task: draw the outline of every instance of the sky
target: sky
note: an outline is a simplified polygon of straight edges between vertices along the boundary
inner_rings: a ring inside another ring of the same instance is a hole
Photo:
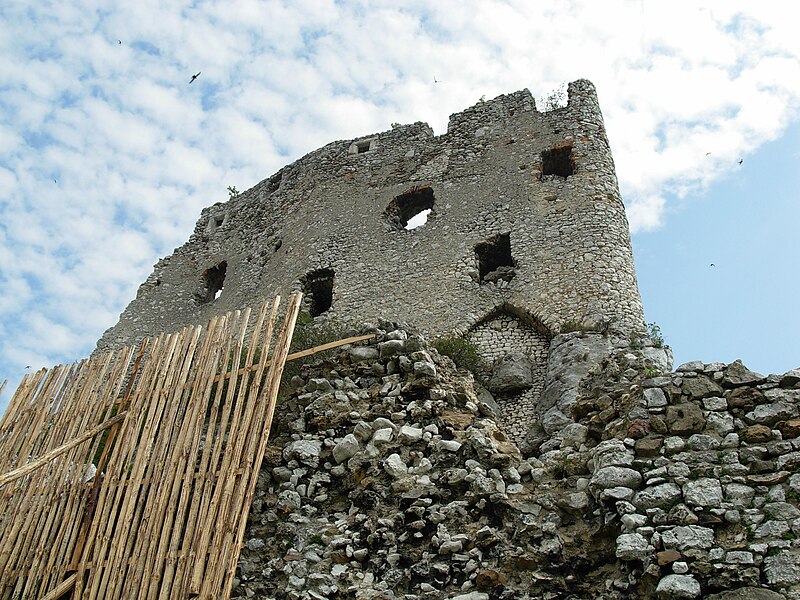
[[[103,331],[113,325],[157,260],[187,240],[203,207],[228,199],[228,185],[243,191],[307,153],[336,139],[350,139],[389,129],[392,122],[426,121],[438,135],[446,131],[447,117],[487,98],[527,88],[540,100],[570,80],[590,78],[598,91],[629,221],[647,322],[656,322],[680,363],[695,359],[728,362],[739,358],[756,371],[780,373],[800,366],[798,201],[800,150],[800,37],[782,2],[722,0],[718,2],[472,0],[405,1],[254,0],[138,2],[6,0],[0,4],[0,380],[10,380],[0,402],[1,412],[26,369],[73,361],[89,354]]]

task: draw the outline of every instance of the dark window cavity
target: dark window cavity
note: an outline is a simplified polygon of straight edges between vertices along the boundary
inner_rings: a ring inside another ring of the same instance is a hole
[[[334,270],[327,268],[312,271],[303,278],[303,291],[305,298],[311,317],[316,317],[331,309],[333,297]]]
[[[412,229],[425,223],[434,206],[434,194],[431,186],[417,186],[393,199],[386,208],[384,215],[392,227],[397,230]]]
[[[567,177],[574,174],[574,162],[571,145],[561,145],[542,151],[542,176],[553,175],[563,177]]]
[[[372,138],[368,139],[355,141],[351,143],[348,149],[348,153],[352,155],[355,154],[361,154],[369,152],[375,150],[377,141],[377,138]]]
[[[509,232],[493,236],[475,246],[475,253],[478,264],[480,284],[494,282],[501,280],[510,281],[515,275],[514,263],[511,252],[510,237]]]
[[[267,186],[267,194],[271,194],[278,190],[280,186],[282,179],[283,172],[280,171],[268,179]]]
[[[202,305],[213,301],[220,296],[224,285],[227,267],[227,262],[223,261],[218,264],[205,270],[202,276],[204,285],[203,289],[198,295],[198,302]]]

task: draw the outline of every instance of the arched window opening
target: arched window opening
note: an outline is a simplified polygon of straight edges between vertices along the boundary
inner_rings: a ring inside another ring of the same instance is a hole
[[[389,204],[384,212],[384,216],[393,228],[398,231],[414,229],[425,224],[430,216],[434,207],[435,200],[433,190],[430,186],[416,186],[410,190],[394,198]]]
[[[222,261],[216,265],[208,268],[202,273],[203,284],[203,288],[197,296],[198,304],[205,304],[213,301],[220,297],[224,284],[227,268],[227,261]]]

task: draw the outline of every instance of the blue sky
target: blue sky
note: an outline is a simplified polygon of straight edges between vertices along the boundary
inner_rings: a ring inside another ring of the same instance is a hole
[[[739,358],[751,369],[764,373],[781,373],[800,366],[800,321],[797,317],[797,307],[800,302],[800,239],[797,232],[800,221],[800,123],[794,121],[779,139],[762,145],[755,153],[744,155],[742,165],[736,164],[706,191],[688,195],[683,199],[669,198],[664,226],[632,236],[640,289],[648,321],[657,323],[675,352],[676,365],[691,360],[730,362]]]
[[[227,199],[227,185],[245,190],[300,156],[329,142],[389,129],[391,122],[427,121],[437,133],[444,133],[448,116],[486,98],[528,87],[540,99],[566,81],[588,77],[597,87],[628,213],[647,319],[659,323],[679,362],[695,358],[726,361],[741,358],[755,370],[781,372],[800,365],[796,315],[798,243],[791,229],[797,220],[798,112],[800,101],[800,41],[792,21],[771,3],[731,0],[663,3],[646,0],[535,2],[528,0],[408,1],[257,0],[113,3],[83,0],[62,3],[10,1],[0,4],[0,379],[10,379],[0,411],[26,369],[73,361],[88,354],[103,331],[113,325],[157,260],[187,239],[203,207]]]

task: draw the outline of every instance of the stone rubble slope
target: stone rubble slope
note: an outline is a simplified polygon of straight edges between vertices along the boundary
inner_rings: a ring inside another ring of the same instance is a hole
[[[757,599],[800,598],[800,473],[800,371],[765,378],[740,365],[690,363],[669,374],[655,348],[609,341],[598,334],[572,333],[560,340],[565,364],[591,347],[605,346],[608,351],[578,378],[565,376],[550,410],[558,409],[558,428],[544,418],[519,448],[505,435],[494,401],[476,393],[473,379],[402,324],[380,322],[374,343],[348,347],[307,364],[292,380],[293,392],[279,403],[238,567],[234,598],[314,599],[329,598],[457,598],[464,600],[527,598],[742,598]]]

